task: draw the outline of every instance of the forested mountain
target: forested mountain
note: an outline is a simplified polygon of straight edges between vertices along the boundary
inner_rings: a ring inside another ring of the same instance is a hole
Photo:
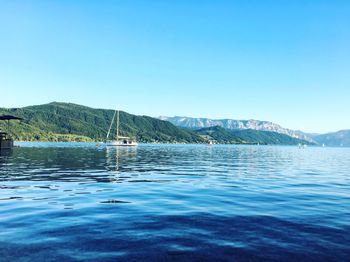
[[[8,109],[4,108],[0,108],[0,115],[13,115],[24,119],[21,121],[12,121],[9,130],[5,121],[0,121],[0,129],[9,132],[15,140],[30,141],[104,141],[115,110],[97,109],[70,103],[64,103],[54,102],[48,104]],[[297,138],[277,132],[257,130],[244,128],[236,129],[224,128],[220,126],[214,126],[197,129],[182,128],[176,126],[170,122],[147,116],[139,116],[120,111],[120,135],[130,137],[140,142],[149,143],[207,143],[211,140],[217,143],[234,144],[285,144],[289,145],[300,144],[312,144],[312,142]],[[313,137],[317,142],[332,146],[350,145],[349,138],[350,131],[346,130],[335,133],[316,136]],[[110,139],[116,136],[116,124],[113,124]]]
[[[287,135],[269,131],[262,131],[250,129],[238,130],[231,130],[227,129],[217,126],[214,127],[204,128],[194,131],[198,134],[202,136],[206,139],[211,140],[218,143],[231,144],[278,144],[289,145],[308,144],[312,144],[311,142],[291,137]]]
[[[47,141],[101,141],[105,139],[107,131],[115,110],[97,109],[70,103],[62,103],[54,102],[48,104],[8,109],[0,108],[0,115],[11,114],[25,119],[20,122],[12,120],[9,133],[17,140],[36,141],[34,140]],[[191,143],[205,142],[202,138],[191,131],[186,130],[179,128],[168,122],[146,116],[139,116],[120,111],[120,135],[134,138],[140,142],[161,142],[166,143],[170,142]],[[0,120],[0,128],[7,131],[7,128],[4,122]],[[115,136],[116,132],[116,125],[112,126],[111,137]]]

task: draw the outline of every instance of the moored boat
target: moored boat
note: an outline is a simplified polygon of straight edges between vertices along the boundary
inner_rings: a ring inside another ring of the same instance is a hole
[[[4,132],[0,130],[0,150],[13,148],[14,144],[14,142],[10,135],[6,132]],[[7,129],[10,130],[10,120],[22,120],[22,118],[17,117],[9,115],[2,115],[4,116],[0,116],[0,120],[5,121],[7,121]]]
[[[113,116],[106,138],[106,143],[105,141],[106,146],[137,146],[138,144],[137,142],[133,140],[128,137],[123,137],[119,136],[119,118],[120,118],[119,114],[119,110],[116,110]],[[117,125],[116,140],[109,140],[109,136],[116,116],[117,114]]]

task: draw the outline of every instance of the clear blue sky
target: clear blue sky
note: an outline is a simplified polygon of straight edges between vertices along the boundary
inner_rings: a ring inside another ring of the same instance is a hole
[[[133,1],[129,0],[104,1],[68,0],[32,1],[0,0],[0,107],[17,107],[54,101],[71,102],[101,108],[120,108],[131,113],[154,116],[165,115],[180,115],[200,117],[269,120],[290,128],[316,132],[324,132],[350,128],[350,1],[325,0],[222,0]]]

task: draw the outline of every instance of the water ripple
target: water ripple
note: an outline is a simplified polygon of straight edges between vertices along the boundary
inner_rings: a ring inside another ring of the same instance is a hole
[[[246,146],[158,145],[142,145],[137,148],[96,148],[94,144],[82,143],[21,143],[22,147],[0,155],[0,252],[3,260],[61,260],[68,261],[85,260],[143,260],[198,261],[345,261],[350,255],[350,150],[343,148],[309,148],[302,150],[292,147]]]

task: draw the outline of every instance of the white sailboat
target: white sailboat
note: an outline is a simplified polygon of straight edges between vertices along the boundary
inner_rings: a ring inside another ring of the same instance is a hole
[[[127,137],[123,137],[119,136],[119,110],[116,110],[114,113],[109,129],[106,138],[106,145],[109,146],[136,146],[139,144]],[[116,114],[117,116],[117,129],[116,140],[108,140],[114,121]]]

